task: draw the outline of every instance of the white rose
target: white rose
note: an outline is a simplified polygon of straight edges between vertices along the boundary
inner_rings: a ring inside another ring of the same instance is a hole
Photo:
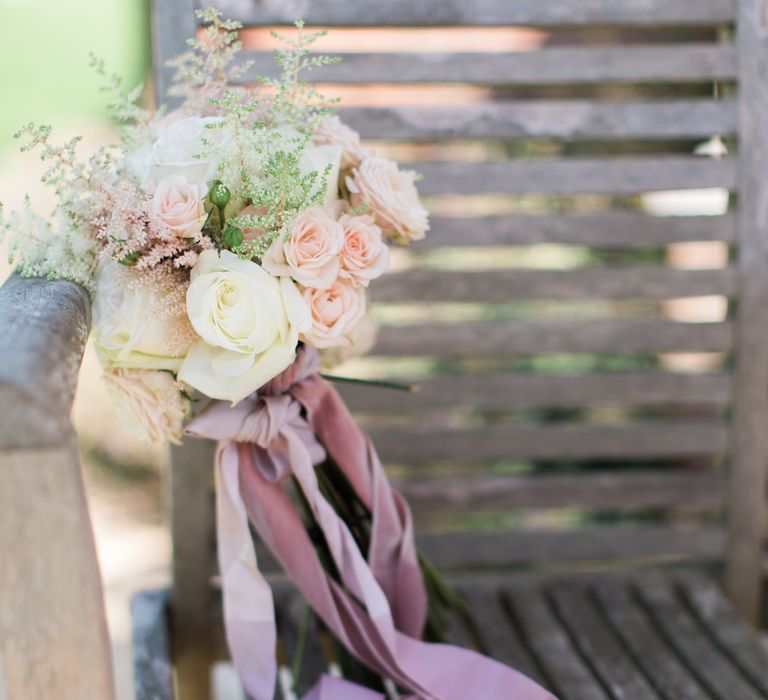
[[[191,273],[191,282],[187,292],[187,310],[191,323],[202,340],[193,344],[179,372],[180,379],[210,397],[230,401],[234,404],[255,391],[290,365],[295,359],[299,333],[308,330],[312,323],[308,308],[295,285],[289,278],[277,279],[253,262],[247,261],[228,251],[202,251]]]
[[[151,147],[151,156],[148,169],[142,180],[142,186],[150,191],[162,178],[171,175],[183,175],[191,182],[196,182],[202,185],[215,177],[218,167],[231,140],[231,135],[228,129],[221,127],[225,119],[218,117],[191,117],[169,123]],[[210,152],[210,157],[198,158],[203,152]],[[206,146],[204,140],[211,145]]]
[[[139,439],[149,442],[163,444],[169,442],[180,444],[183,431],[183,421],[187,414],[189,403],[181,393],[182,387],[181,383],[176,381],[170,373],[151,370],[132,370],[116,369],[104,373],[108,389],[116,400],[119,414],[126,430]]]
[[[127,285],[120,265],[110,260],[101,264],[97,278],[97,285],[93,307],[95,348],[103,364],[108,367],[178,370],[190,343],[179,343],[179,338],[190,337],[184,316],[161,320],[156,312],[159,295],[148,287]]]

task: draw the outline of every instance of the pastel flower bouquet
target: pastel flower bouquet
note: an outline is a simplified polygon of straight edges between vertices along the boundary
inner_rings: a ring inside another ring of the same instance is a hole
[[[72,279],[89,289],[93,299],[93,339],[109,386],[128,425],[139,437],[156,442],[179,442],[185,433],[219,440],[216,467],[218,549],[227,637],[233,658],[248,693],[257,700],[272,698],[277,680],[276,633],[271,589],[257,567],[251,527],[271,550],[322,621],[356,658],[416,698],[545,698],[551,696],[517,672],[470,651],[439,644],[448,609],[463,610],[461,599],[417,553],[408,506],[390,485],[374,449],[320,369],[341,358],[370,349],[376,336],[366,292],[389,267],[388,243],[404,245],[424,237],[429,222],[416,190],[417,175],[363,147],[358,134],[333,115],[333,104],[302,79],[303,72],[335,60],[309,52],[318,33],[286,38],[276,57],[282,72],[279,79],[260,79],[253,89],[231,87],[250,67],[238,59],[237,25],[207,10],[205,36],[172,62],[178,72],[174,92],[184,100],[180,109],[153,116],[136,106],[141,90],[125,95],[96,59],[93,64],[116,92],[111,111],[121,125],[121,142],[82,162],[76,157],[77,138],[57,147],[50,142],[50,128],[30,124],[21,130],[25,150],[37,147],[49,167],[42,179],[54,189],[59,202],[48,219],[27,210],[1,218],[21,275]],[[375,691],[324,677],[311,697],[381,697]]]

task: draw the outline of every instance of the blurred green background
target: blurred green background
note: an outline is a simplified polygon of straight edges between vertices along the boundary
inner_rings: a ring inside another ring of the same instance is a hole
[[[150,58],[148,1],[142,0],[0,0],[0,92],[0,159],[15,147],[11,137],[21,124],[32,120],[77,131],[78,122],[106,119],[104,111],[105,97],[99,90],[99,78],[89,67],[89,51],[103,58],[110,70],[121,75],[129,87],[146,79]]]

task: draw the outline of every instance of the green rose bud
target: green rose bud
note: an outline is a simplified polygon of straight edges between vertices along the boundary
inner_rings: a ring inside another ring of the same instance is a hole
[[[208,196],[211,203],[220,210],[224,209],[231,199],[231,195],[229,190],[221,180],[214,180],[209,183]]]
[[[243,231],[239,228],[233,226],[227,226],[224,230],[222,234],[223,239],[228,248],[232,249],[242,244],[244,237]]]
[[[137,262],[141,255],[141,251],[134,251],[121,258],[118,262],[125,266],[132,266]]]

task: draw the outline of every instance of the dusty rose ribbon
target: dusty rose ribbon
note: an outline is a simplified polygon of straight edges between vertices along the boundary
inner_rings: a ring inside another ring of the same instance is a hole
[[[276,680],[274,607],[270,588],[259,571],[248,526],[249,520],[313,608],[350,652],[373,669],[420,698],[454,700],[469,698],[532,700],[554,700],[552,695],[518,672],[470,650],[419,641],[428,604],[415,549],[410,512],[403,498],[391,488],[371,443],[352,418],[336,391],[318,375],[318,358],[314,350],[302,349],[294,365],[256,394],[233,407],[217,400],[188,425],[188,433],[222,441],[217,455],[217,522],[226,632],[234,663],[249,694],[256,700],[272,700]],[[327,449],[373,515],[368,561],[363,557],[349,529],[320,492],[314,466],[323,460]],[[294,476],[323,532],[343,586],[326,573],[301,520],[279,482],[289,475]],[[304,700],[374,700],[382,695],[342,680],[324,676]]]

